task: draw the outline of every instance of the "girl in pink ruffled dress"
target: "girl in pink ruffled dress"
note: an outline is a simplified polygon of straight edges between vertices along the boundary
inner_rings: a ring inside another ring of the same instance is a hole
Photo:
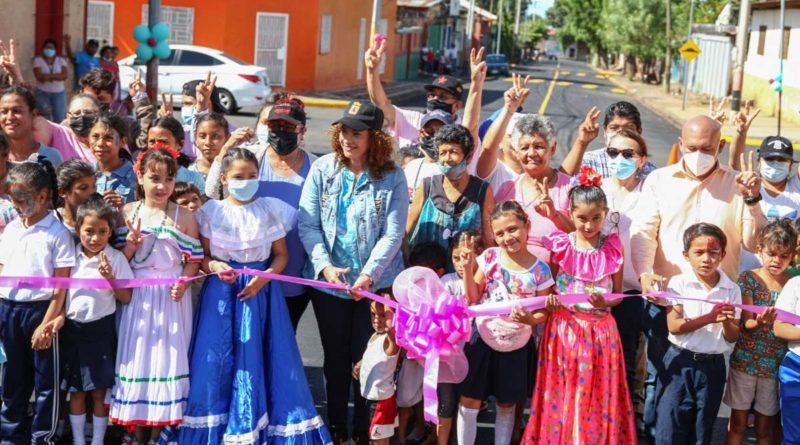
[[[605,196],[600,186],[600,176],[590,168],[581,171],[579,185],[570,190],[570,214],[576,230],[569,234],[557,231],[544,238],[544,246],[552,251],[551,266],[559,294],[591,294],[590,302],[563,306],[555,295],[548,298],[549,316],[545,324],[540,347],[536,383],[532,398],[531,415],[525,431],[523,444],[636,444],[634,412],[627,388],[623,352],[616,324],[609,310],[621,300],[606,300],[603,293],[621,292],[623,257],[621,241],[617,234],[603,234],[601,230],[608,210]]]

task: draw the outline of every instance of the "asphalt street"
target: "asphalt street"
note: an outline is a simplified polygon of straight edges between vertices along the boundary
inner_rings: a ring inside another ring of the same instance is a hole
[[[558,149],[554,161],[556,166],[563,159],[577,135],[578,128],[593,105],[602,110],[612,103],[621,100],[630,101],[638,107],[642,115],[644,136],[648,144],[651,160],[658,166],[664,166],[670,150],[679,135],[679,129],[644,106],[606,75],[596,71],[584,63],[564,61],[559,64],[548,62],[536,66],[520,67],[516,72],[532,77],[529,86],[532,92],[524,106],[524,112],[542,112],[551,118],[557,130]],[[313,311],[310,304],[298,328],[297,338],[314,398],[321,413],[325,414],[324,387],[322,372],[322,351]],[[330,152],[329,135],[330,124],[341,115],[342,110],[335,108],[309,107],[305,147],[315,153],[322,154]],[[485,84],[481,117],[485,119],[503,105],[503,93],[511,86],[510,79],[502,77],[490,77]],[[493,413],[483,413],[479,419],[479,433],[476,444],[493,444],[493,433],[492,429]],[[721,445],[724,441],[728,412],[724,404],[717,423],[713,443]],[[425,103],[425,91],[421,88],[418,96],[396,103],[400,107],[423,110]],[[253,126],[256,119],[254,115],[239,115],[229,118],[235,126]],[[589,150],[602,147],[601,136],[590,145]],[[746,443],[755,443],[751,436]]]

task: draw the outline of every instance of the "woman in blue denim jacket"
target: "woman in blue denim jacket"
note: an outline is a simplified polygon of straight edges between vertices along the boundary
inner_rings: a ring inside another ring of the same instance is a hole
[[[369,102],[354,101],[349,104],[343,117],[334,123],[331,143],[334,153],[319,158],[313,165],[304,185],[300,201],[299,235],[309,257],[304,276],[349,286],[354,290],[380,290],[390,288],[395,278],[404,268],[401,250],[408,210],[407,185],[403,171],[392,162],[392,140],[382,129],[384,117],[381,109]],[[352,293],[313,289],[310,293],[322,341],[329,427],[336,445],[348,441],[347,414],[352,368],[361,358],[372,332],[369,302]],[[354,438],[361,444],[367,444],[369,420],[365,402],[356,384],[354,392]]]

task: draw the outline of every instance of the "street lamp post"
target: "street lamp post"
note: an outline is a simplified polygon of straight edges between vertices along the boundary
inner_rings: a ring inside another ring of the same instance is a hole
[[[778,100],[777,123],[777,133],[779,137],[781,134],[782,106],[783,62],[785,56],[784,52],[785,48],[785,39],[786,35],[785,30],[785,0],[780,0],[780,32],[781,38],[779,52],[779,77],[781,80],[781,86],[778,91]]]
[[[741,0],[739,19],[737,28],[736,43],[737,51],[736,64],[736,68],[734,73],[733,82],[731,107],[733,112],[739,112],[741,105],[741,98],[743,87],[743,82],[744,66],[747,49],[749,29],[750,7],[750,0]]]
[[[498,7],[498,15],[497,36],[496,49],[496,53],[500,53],[501,40],[502,34],[503,10],[503,0],[499,0]]]
[[[147,62],[146,87],[147,95],[152,103],[157,103],[158,97],[158,75],[159,61],[158,57],[153,57]],[[148,13],[148,25],[151,30],[160,20],[161,0],[149,0]]]

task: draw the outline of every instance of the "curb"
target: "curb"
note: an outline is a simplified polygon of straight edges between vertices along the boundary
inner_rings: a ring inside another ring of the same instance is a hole
[[[315,97],[299,96],[306,106],[320,107],[335,108],[344,108],[348,105],[349,101],[344,100],[328,99]]]

